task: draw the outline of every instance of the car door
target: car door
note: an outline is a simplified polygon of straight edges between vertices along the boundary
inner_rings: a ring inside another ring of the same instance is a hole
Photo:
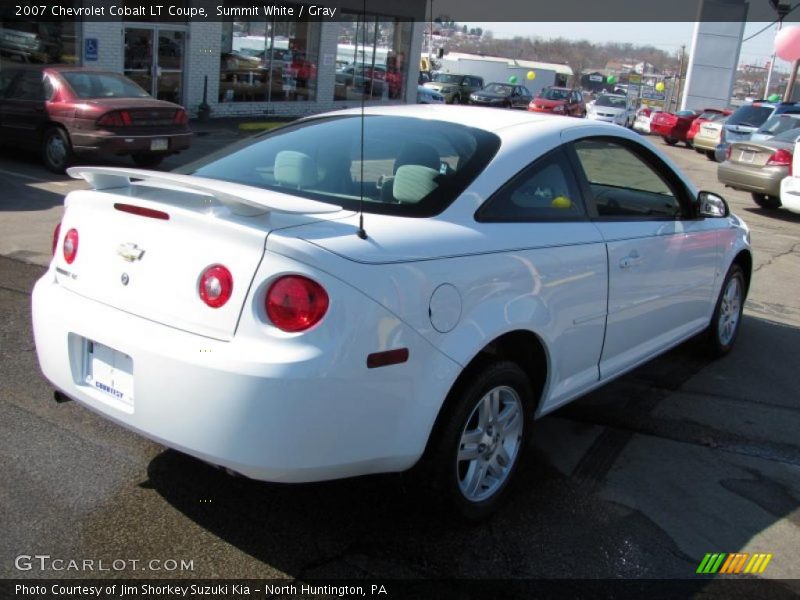
[[[4,141],[10,141],[10,137],[11,131],[7,131],[6,126],[7,122],[10,126],[13,122],[11,118],[6,117],[6,110],[7,96],[10,91],[11,84],[20,71],[13,69],[5,69],[0,72],[0,140]]]
[[[523,86],[519,86],[520,93],[517,102],[517,107],[527,109],[528,106],[532,99],[531,95],[527,88]]]
[[[606,333],[600,364],[601,378],[611,377],[647,359],[704,328],[709,322],[719,258],[718,230],[713,222],[694,217],[693,199],[677,174],[652,152],[636,141],[610,136],[578,138],[572,146],[592,216],[606,243],[608,255],[609,281]]]
[[[20,70],[18,74],[10,83],[3,100],[2,119],[3,139],[8,142],[26,147],[38,147],[40,140],[38,135],[47,119],[45,100],[45,89],[42,72],[38,70]]]
[[[548,383],[539,411],[547,411],[569,400],[597,383],[605,324],[605,304],[607,296],[607,266],[605,245],[600,233],[588,217],[574,170],[566,153],[560,147],[538,159],[522,170],[488,200],[474,216],[482,224],[485,235],[505,239],[514,250],[499,256],[485,257],[486,267],[496,273],[496,281],[508,280],[506,293],[513,298],[502,306],[505,319],[515,320],[512,315],[524,315],[530,328],[545,340],[551,362]]]

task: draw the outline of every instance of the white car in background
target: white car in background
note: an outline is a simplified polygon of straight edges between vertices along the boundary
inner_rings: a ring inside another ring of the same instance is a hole
[[[795,145],[793,156],[792,165],[789,176],[784,178],[781,182],[780,191],[780,206],[775,208],[782,207],[793,213],[800,214],[800,153],[800,140]]]
[[[446,100],[443,95],[422,85],[417,85],[417,104],[444,104]]]
[[[634,108],[627,96],[618,94],[610,94],[600,93],[592,103],[587,104],[587,118],[591,120],[602,121],[616,124],[627,128],[632,126],[636,116]]]
[[[69,192],[63,219],[53,238],[54,259],[31,295],[34,335],[41,370],[59,393],[146,437],[248,477],[279,482],[308,482],[413,468],[436,489],[431,498],[446,501],[454,514],[475,520],[493,512],[524,462],[532,419],[546,414],[702,332],[715,355],[729,352],[737,337],[752,266],[748,229],[719,196],[698,190],[663,153],[628,130],[604,123],[488,108],[414,105],[351,110],[309,117],[227,148],[175,174],[104,166],[71,168],[70,176],[86,179],[92,189]]]

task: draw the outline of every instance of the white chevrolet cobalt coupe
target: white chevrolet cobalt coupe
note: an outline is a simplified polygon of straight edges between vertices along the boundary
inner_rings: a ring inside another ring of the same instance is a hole
[[[175,174],[109,167],[72,167],[69,175],[86,179],[92,189],[71,192],[53,242],[53,261],[33,292],[33,323],[40,367],[60,394],[163,444],[251,478],[280,482],[306,482],[418,468],[456,512],[470,519],[488,515],[506,494],[524,456],[533,418],[544,415],[703,331],[713,352],[726,354],[737,337],[752,267],[748,229],[719,196],[697,190],[660,151],[634,133],[611,124],[484,108],[417,105],[346,111],[307,118],[226,149]]]

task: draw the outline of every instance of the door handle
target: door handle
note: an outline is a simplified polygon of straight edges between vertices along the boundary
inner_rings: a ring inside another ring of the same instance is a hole
[[[642,258],[636,250],[634,250],[626,257],[620,259],[619,264],[620,268],[625,269],[635,266],[642,262]]]

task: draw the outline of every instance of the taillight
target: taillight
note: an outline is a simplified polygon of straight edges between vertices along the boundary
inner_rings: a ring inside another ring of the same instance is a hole
[[[133,123],[129,111],[122,111],[111,111],[101,116],[97,121],[97,125],[103,127],[118,127],[129,126]]]
[[[728,144],[726,148],[726,160],[730,160],[732,153],[732,144]]]
[[[271,285],[266,295],[265,306],[268,317],[275,326],[286,332],[297,332],[306,330],[318,323],[326,314],[329,304],[328,294],[320,284],[306,277],[297,275],[288,275],[280,278]]]
[[[233,288],[233,282],[231,273],[227,268],[221,265],[212,265],[205,270],[201,275],[199,282],[199,294],[204,303],[213,308],[218,308],[224,305],[231,297]]]
[[[55,256],[56,251],[58,242],[60,235],[61,223],[59,222],[56,226],[53,233],[52,244],[52,256]]]
[[[179,108],[175,113],[173,120],[174,124],[180,125],[184,125],[188,124],[188,116],[185,110]]]
[[[68,231],[64,238],[63,247],[63,255],[65,260],[68,264],[72,264],[76,257],[78,250],[79,238],[77,230],[73,228]]]
[[[767,162],[767,165],[780,166],[789,166],[789,175],[792,175],[792,166],[793,154],[785,149],[779,149],[774,152]]]

